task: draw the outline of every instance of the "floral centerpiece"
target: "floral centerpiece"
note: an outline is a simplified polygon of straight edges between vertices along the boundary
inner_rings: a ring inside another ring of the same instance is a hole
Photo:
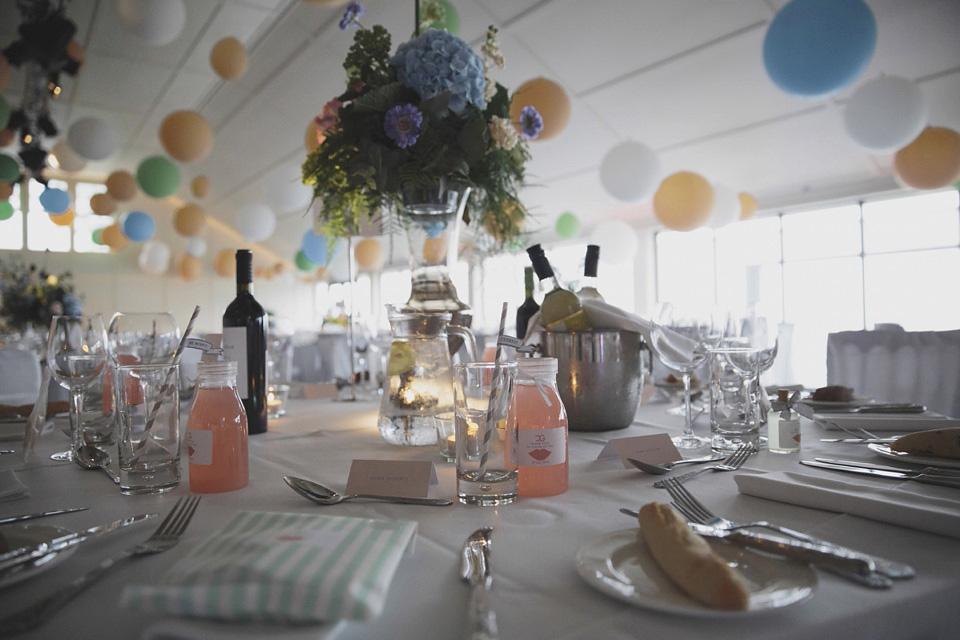
[[[345,62],[346,91],[328,102],[316,120],[319,144],[302,165],[303,183],[313,187],[319,226],[327,236],[348,236],[385,211],[398,211],[409,233],[415,226],[425,237],[410,240],[421,266],[432,262],[449,221],[426,215],[445,203],[453,206],[462,221],[500,245],[519,239],[528,215],[517,193],[524,182],[524,166],[530,156],[524,139],[535,137],[543,125],[534,107],[525,107],[521,123],[511,123],[509,91],[489,77],[491,68],[504,66],[494,27],[489,28],[479,56],[463,40],[443,30],[422,28],[436,19],[443,8],[438,2],[425,2],[421,11],[418,3],[417,33],[391,55],[391,35],[379,24],[367,30],[358,23],[364,7],[352,1],[340,23],[341,29],[358,28]]]
[[[0,258],[0,327],[5,331],[23,331],[32,328],[45,335],[47,329],[54,315],[82,315],[82,302],[70,281],[72,275],[69,271],[58,274],[50,274],[33,264],[28,266],[13,261],[5,262]]]

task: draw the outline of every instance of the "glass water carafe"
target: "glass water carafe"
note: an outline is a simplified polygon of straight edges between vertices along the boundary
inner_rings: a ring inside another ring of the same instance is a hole
[[[450,325],[451,313],[427,313],[408,310],[401,311],[388,305],[388,315],[393,336],[388,355],[386,376],[378,423],[379,430],[386,441],[391,444],[413,446],[425,446],[436,445],[436,414],[453,411],[452,369],[447,339],[448,332],[462,336],[473,359],[477,359],[474,337],[468,329]]]

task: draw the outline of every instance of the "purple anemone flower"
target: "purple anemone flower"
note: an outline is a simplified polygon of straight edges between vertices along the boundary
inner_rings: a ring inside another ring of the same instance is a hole
[[[344,31],[351,27],[355,27],[359,25],[357,17],[365,13],[365,10],[359,2],[350,2],[346,8],[344,14],[339,23],[339,28]]]
[[[522,135],[527,138],[532,139],[536,138],[543,128],[543,121],[541,116],[534,106],[526,106],[522,108],[520,122]]]
[[[405,104],[396,106],[387,111],[384,121],[384,128],[387,135],[402,149],[415,144],[422,130],[423,114],[417,107],[411,104]]]

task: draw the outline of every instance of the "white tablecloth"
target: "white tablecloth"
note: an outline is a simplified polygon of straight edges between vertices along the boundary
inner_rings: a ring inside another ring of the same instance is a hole
[[[739,494],[732,473],[706,473],[687,486],[712,509],[735,520],[764,518],[844,544],[915,565],[918,576],[887,591],[868,590],[824,572],[812,600],[765,615],[718,620],[681,617],[630,606],[599,593],[577,576],[572,558],[579,547],[607,533],[635,526],[619,509],[669,497],[652,486],[652,477],[622,467],[618,460],[596,460],[602,446],[611,438],[679,430],[680,420],[665,413],[666,405],[641,406],[636,425],[608,433],[572,433],[570,448],[570,490],[561,496],[522,500],[497,509],[459,505],[443,508],[356,502],[330,507],[315,506],[292,492],[280,479],[283,474],[301,475],[342,490],[353,458],[431,460],[436,463],[440,481],[430,494],[455,498],[454,465],[443,462],[434,448],[393,447],[384,442],[376,429],[377,405],[369,402],[293,401],[287,416],[270,422],[267,434],[250,438],[250,486],[234,493],[207,495],[180,545],[161,555],[134,559],[93,585],[40,628],[23,638],[137,638],[161,617],[119,609],[120,592],[125,583],[147,583],[243,509],[418,520],[419,528],[414,551],[402,560],[381,617],[369,623],[344,623],[330,634],[335,640],[461,638],[469,589],[456,574],[460,547],[470,533],[482,525],[494,526],[492,600],[503,638],[606,639],[646,637],[804,639],[956,638],[960,624],[960,541],[836,513],[794,506]],[[0,468],[16,468],[18,477],[30,490],[31,498],[0,503],[0,516],[59,507],[87,506],[90,510],[36,521],[78,529],[136,513],[169,510],[176,498],[189,492],[186,480],[171,495],[122,497],[104,473],[46,461],[39,467],[25,468],[9,455],[0,458]],[[34,579],[0,591],[0,612],[9,613],[81,574],[111,554],[148,536],[157,520],[85,543],[73,557]],[[804,451],[800,456],[759,453],[746,465],[752,470],[787,470],[838,477],[830,472],[801,468],[797,460],[830,453],[833,457],[873,459],[863,446],[819,443],[823,430],[804,422]],[[900,486],[900,490],[960,500],[958,490],[914,484]],[[63,448],[67,439],[57,430],[40,440],[44,454]]]

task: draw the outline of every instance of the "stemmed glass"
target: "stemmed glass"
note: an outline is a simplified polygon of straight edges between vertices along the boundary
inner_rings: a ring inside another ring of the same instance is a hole
[[[113,315],[107,331],[112,361],[116,364],[167,364],[171,362],[180,340],[180,331],[172,315],[167,312],[118,312]]]
[[[678,308],[673,303],[664,303],[659,307],[651,326],[651,348],[665,366],[680,373],[684,388],[684,428],[682,434],[674,439],[675,446],[682,449],[698,448],[709,443],[709,439],[695,435],[692,428],[691,403],[691,374],[705,363],[711,349],[719,344],[723,336],[724,324],[722,314],[716,309],[699,310]]]
[[[73,452],[85,443],[82,431],[82,422],[84,389],[102,373],[108,359],[108,351],[106,334],[101,316],[67,316],[57,315],[52,318],[47,344],[47,365],[50,369],[52,377],[62,386],[69,390],[71,400],[69,413],[72,445],[71,450],[51,455],[54,460],[74,460]]]
[[[724,345],[753,349],[757,351],[756,358],[757,389],[751,389],[750,393],[756,397],[759,409],[759,416],[762,422],[766,420],[768,403],[765,399],[766,394],[763,386],[760,381],[760,376],[772,367],[778,354],[779,348],[779,326],[775,319],[752,308],[739,315],[731,315],[724,333]]]

